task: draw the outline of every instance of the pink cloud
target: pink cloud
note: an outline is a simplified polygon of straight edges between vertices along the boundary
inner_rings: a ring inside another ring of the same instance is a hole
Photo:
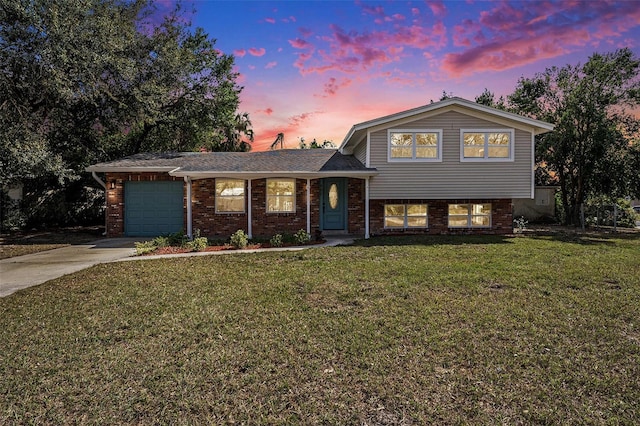
[[[500,71],[529,64],[541,60],[560,56],[587,45],[598,46],[602,40],[620,35],[640,22],[640,9],[635,2],[592,2],[587,9],[584,3],[575,1],[562,3],[534,2],[512,4],[500,3],[490,10],[481,12],[478,21],[466,20],[453,28],[453,45],[466,48],[461,52],[445,54],[441,67],[453,76],[461,76],[486,71]]]
[[[265,67],[265,69],[271,69],[277,66],[277,62],[275,61],[271,62],[269,62]]]
[[[298,30],[303,37],[310,37],[312,34],[313,36],[313,30],[307,28],[301,27]]]
[[[288,41],[292,47],[299,49],[304,49],[313,48],[313,47],[308,41],[298,38],[294,40],[288,40]]]
[[[436,17],[441,17],[447,14],[447,8],[441,0],[431,0],[426,3]]]
[[[245,49],[236,49],[238,50],[234,50],[233,52],[236,57],[244,57],[246,54],[247,53]]]
[[[267,51],[263,48],[251,48],[247,51],[253,56],[260,57],[264,55],[266,52]]]
[[[276,20],[274,18],[268,17],[269,18],[265,18],[264,21],[271,24],[275,24]]]
[[[419,9],[414,7],[414,8],[411,9],[411,12],[413,16],[417,16],[420,15],[420,11]]]
[[[323,93],[325,94],[324,97],[336,95],[339,89],[350,86],[353,80],[347,78],[343,78],[339,82],[337,78],[331,77],[324,85]]]

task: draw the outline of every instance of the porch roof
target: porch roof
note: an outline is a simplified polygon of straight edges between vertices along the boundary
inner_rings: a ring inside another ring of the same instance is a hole
[[[199,179],[217,177],[259,178],[273,176],[291,176],[307,178],[336,176],[353,177],[365,177],[377,174],[376,169],[366,167],[352,155],[345,155],[333,149],[290,149],[259,152],[208,152],[148,153],[138,154],[110,162],[100,163],[90,166],[85,170],[92,172],[165,172],[173,176]]]

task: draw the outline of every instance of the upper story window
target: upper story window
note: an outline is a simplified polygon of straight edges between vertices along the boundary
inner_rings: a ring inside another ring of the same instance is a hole
[[[224,179],[218,178],[215,182],[215,208],[217,213],[244,213],[245,209],[245,181],[238,179]]]
[[[473,129],[461,129],[461,161],[513,161],[513,151],[514,131],[509,129],[488,130],[484,129],[477,130]]]
[[[392,129],[388,131],[388,161],[441,161],[442,141],[442,130],[402,130]]]
[[[295,179],[267,179],[267,194],[266,199],[267,213],[291,213],[295,212]]]

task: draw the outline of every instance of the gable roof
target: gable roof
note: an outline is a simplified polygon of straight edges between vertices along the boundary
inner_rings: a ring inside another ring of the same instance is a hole
[[[516,114],[480,104],[458,97],[454,97],[437,102],[356,124],[352,127],[345,137],[339,148],[342,153],[349,150],[345,148],[353,147],[361,142],[366,136],[368,129],[386,125],[391,125],[395,122],[405,121],[408,119],[417,119],[425,115],[434,115],[451,110],[458,110],[462,112],[480,116],[488,120],[495,119],[511,122],[514,127],[518,127],[533,131],[534,135],[545,133],[553,130],[554,125],[543,121],[533,119]]]
[[[340,176],[367,177],[377,174],[375,169],[367,168],[353,156],[342,154],[334,149],[289,149],[258,152],[206,152],[150,153],[138,154],[113,161],[92,165],[85,170],[91,172],[166,172],[175,177],[191,177],[197,179],[219,177],[257,178],[273,176],[319,177]]]

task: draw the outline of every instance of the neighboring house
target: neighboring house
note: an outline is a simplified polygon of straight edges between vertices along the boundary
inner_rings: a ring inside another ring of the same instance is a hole
[[[266,236],[303,229],[312,234],[322,231],[365,235],[392,233],[424,233],[435,234],[480,233],[501,234],[513,232],[513,199],[534,199],[534,136],[552,130],[553,125],[456,98],[450,99],[358,124],[352,127],[338,150],[314,149],[240,153],[193,153],[141,154],[87,168],[102,183],[95,173],[105,173],[107,204],[107,236],[153,236],[185,229],[190,236],[196,228],[202,235],[226,237],[240,228],[252,236]]]

